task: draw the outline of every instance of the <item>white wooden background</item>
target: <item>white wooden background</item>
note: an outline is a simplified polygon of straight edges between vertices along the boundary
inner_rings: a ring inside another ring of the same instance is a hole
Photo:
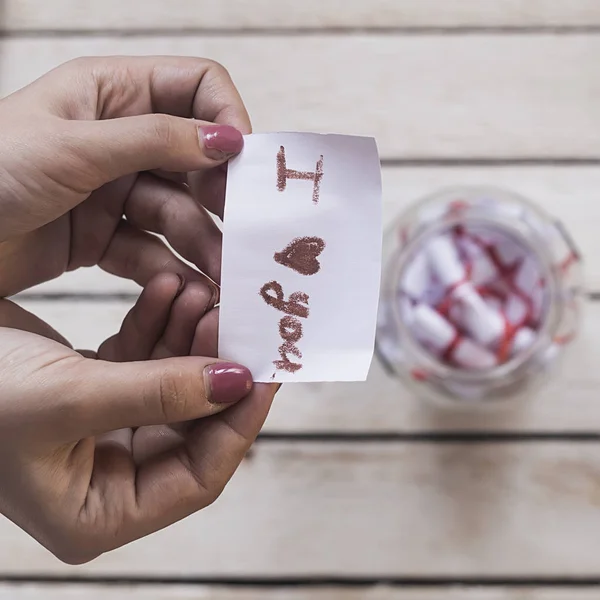
[[[196,599],[269,600],[590,600],[600,598],[600,399],[600,304],[600,209],[600,4],[599,0],[302,0],[294,4],[279,0],[105,0],[88,4],[79,0],[0,0],[0,93],[7,94],[65,59],[88,54],[183,54],[209,56],[226,64],[245,97],[257,131],[295,129],[373,134],[378,138],[383,158],[386,216],[388,220],[415,198],[450,184],[480,183],[506,186],[531,197],[565,220],[586,255],[590,296],[581,340],[558,381],[519,412],[481,415],[442,414],[426,409],[374,365],[368,383],[356,385],[305,385],[282,390],[263,435],[218,504],[172,528],[77,569],[60,564],[13,526],[0,520],[0,600],[47,600],[79,598],[186,600]],[[135,286],[87,269],[27,293],[20,301],[61,330],[78,346],[92,346],[114,332],[138,291]]]

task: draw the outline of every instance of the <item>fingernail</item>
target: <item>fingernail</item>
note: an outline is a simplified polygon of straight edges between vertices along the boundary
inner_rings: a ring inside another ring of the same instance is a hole
[[[175,298],[178,298],[180,296],[184,289],[186,284],[186,280],[184,276],[178,273],[176,274],[179,280],[179,285],[176,293]]]
[[[240,365],[233,363],[218,363],[208,366],[205,370],[205,376],[209,401],[214,404],[232,404],[244,398],[250,391],[253,385],[252,376],[248,369]]]
[[[243,137],[241,133],[233,127],[226,125],[208,125],[199,127],[199,135],[206,155],[215,160],[221,160],[238,153],[243,149]]]

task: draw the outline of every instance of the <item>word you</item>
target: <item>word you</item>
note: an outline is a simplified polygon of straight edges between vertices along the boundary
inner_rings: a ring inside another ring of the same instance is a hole
[[[282,285],[274,280],[265,284],[260,291],[260,295],[266,303],[284,314],[279,323],[279,332],[282,342],[279,350],[280,360],[272,361],[277,370],[294,373],[302,368],[302,353],[297,346],[303,335],[303,326],[301,320],[309,317],[309,296],[302,292],[293,292],[286,301]],[[326,246],[323,239],[316,237],[302,237],[293,239],[282,251],[274,253],[274,262],[292,270],[302,276],[313,276],[321,270],[319,258]],[[313,181],[312,201],[315,205],[319,203],[321,182],[324,174],[323,167],[323,155],[319,158],[314,173],[287,169],[285,148],[281,146],[277,156],[277,189],[281,192],[285,192],[288,179]],[[291,355],[295,360],[290,359]]]

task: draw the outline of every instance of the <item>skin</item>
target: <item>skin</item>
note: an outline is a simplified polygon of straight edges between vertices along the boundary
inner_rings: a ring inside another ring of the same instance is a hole
[[[233,397],[220,404],[213,402],[206,368],[215,363],[218,315],[213,307],[218,298],[221,238],[209,212],[222,216],[227,155],[206,148],[197,126],[214,122],[250,132],[250,122],[240,97],[224,67],[201,58],[95,58],[69,62],[0,103],[0,298],[8,296],[82,266],[97,265],[111,273],[134,280],[145,289],[118,335],[106,341],[97,352],[78,352],[44,322],[5,299],[0,302],[0,511],[64,561],[76,565],[162,528],[212,503],[224,489],[265,421],[276,387],[256,384],[244,398]],[[172,248],[198,269],[181,261],[154,233],[162,234]]]

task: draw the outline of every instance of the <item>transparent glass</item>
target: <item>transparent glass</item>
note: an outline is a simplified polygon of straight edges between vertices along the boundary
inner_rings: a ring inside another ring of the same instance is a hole
[[[582,305],[583,291],[581,255],[562,224],[525,198],[506,190],[491,188],[456,188],[439,192],[417,202],[394,222],[386,233],[384,241],[384,264],[376,346],[377,356],[386,368],[410,387],[417,395],[446,406],[474,406],[512,404],[531,395],[550,374],[556,375],[566,350],[576,337]],[[399,295],[400,283],[409,265],[432,237],[442,232],[449,232],[465,225],[503,236],[535,257],[545,282],[543,305],[536,339],[531,345],[505,362],[488,369],[474,371],[450,365],[428,350],[415,338],[404,317]]]

